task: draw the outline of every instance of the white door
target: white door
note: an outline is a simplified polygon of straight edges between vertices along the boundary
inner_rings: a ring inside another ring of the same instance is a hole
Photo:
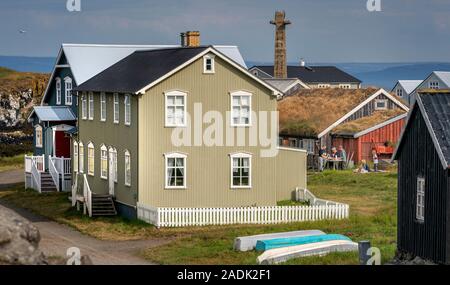
[[[109,152],[109,165],[108,169],[109,173],[108,179],[109,177],[108,183],[109,181],[109,194],[114,196],[114,183],[115,179],[114,162],[114,157],[115,153],[111,152]]]

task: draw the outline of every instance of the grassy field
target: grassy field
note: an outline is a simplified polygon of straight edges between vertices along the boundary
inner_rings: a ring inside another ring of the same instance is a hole
[[[337,172],[327,171],[322,173],[308,175],[308,187],[318,197],[350,204],[350,216],[349,220],[311,222],[264,226],[252,225],[243,225],[215,227],[206,227],[171,229],[157,229],[142,222],[132,221],[117,217],[113,218],[98,218],[90,219],[82,215],[71,208],[67,193],[57,193],[40,195],[33,191],[22,190],[23,186],[0,192],[0,199],[35,212],[61,223],[66,224],[84,233],[100,239],[111,240],[128,240],[159,237],[169,238],[173,241],[166,245],[144,251],[143,256],[149,260],[162,264],[254,264],[259,253],[253,252],[242,253],[233,251],[233,239],[238,236],[285,231],[312,229],[319,229],[328,233],[335,233],[347,235],[355,241],[370,240],[372,245],[380,248],[383,261],[389,261],[395,253],[396,229],[396,174],[385,173],[369,174],[354,174],[349,171]],[[358,264],[358,258],[357,253],[337,253],[322,257],[313,257],[291,260],[288,264]],[[284,201],[279,205],[286,205],[291,203]]]
[[[24,162],[24,154],[20,154],[22,155],[17,155],[10,157],[0,157],[0,172],[10,170],[23,168]]]

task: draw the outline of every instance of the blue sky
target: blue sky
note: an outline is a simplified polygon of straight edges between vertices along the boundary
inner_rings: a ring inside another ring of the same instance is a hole
[[[274,30],[269,22],[277,9],[286,11],[287,18],[293,22],[288,28],[288,61],[296,61],[303,56],[308,62],[387,62],[450,61],[450,0],[381,0],[382,12],[369,12],[366,8],[366,0],[167,0],[160,1],[148,0],[81,0],[82,11],[69,13],[66,9],[66,0],[1,0],[0,5],[0,55],[55,56],[62,42],[95,43],[172,44],[179,43],[179,33],[188,30],[201,30],[202,44],[229,44],[238,45],[246,60],[261,61],[272,61]],[[27,30],[25,34],[18,33],[20,29]]]

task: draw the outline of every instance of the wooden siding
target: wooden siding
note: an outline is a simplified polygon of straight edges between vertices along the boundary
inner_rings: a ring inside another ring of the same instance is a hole
[[[413,116],[398,153],[399,161],[398,196],[398,250],[407,252],[441,263],[449,263],[447,224],[448,208],[449,172],[443,168],[424,120],[416,105]],[[423,176],[425,180],[425,222],[418,222],[415,217],[416,197],[416,183],[418,176]]]
[[[194,103],[202,103],[203,113],[212,110],[218,110],[225,118],[225,112],[230,111],[230,91],[245,90],[252,93],[252,110],[276,111],[277,105],[276,97],[272,96],[269,90],[230,66],[220,58],[216,57],[215,74],[203,74],[203,64],[202,58],[155,86],[139,98],[139,202],[146,205],[160,207],[211,207],[260,206],[275,205],[278,198],[276,193],[277,185],[276,173],[277,167],[286,169],[300,167],[304,162],[305,156],[299,152],[291,154],[298,159],[293,166],[290,161],[284,165],[278,164],[278,157],[266,158],[260,158],[261,147],[217,146],[209,147],[203,146],[183,146],[177,147],[172,144],[171,139],[173,128],[164,127],[165,110],[164,99],[164,92],[175,89],[187,91],[187,112],[193,116]],[[165,189],[165,165],[164,154],[175,151],[187,154],[187,189]],[[230,154],[235,152],[248,152],[253,154],[252,161],[252,189],[231,189]],[[306,175],[295,176],[299,187],[306,187]],[[245,131],[248,146],[248,134],[256,125],[251,127],[239,129]],[[234,131],[238,128],[231,128],[226,120],[224,130]],[[204,123],[203,130],[210,125]]]
[[[344,123],[351,121],[356,120],[363,117],[371,116],[375,110],[375,103],[377,99],[387,100],[388,104],[387,108],[390,109],[395,109],[400,108],[400,107],[387,97],[385,95],[381,94],[375,98],[371,101],[362,107],[343,122]]]

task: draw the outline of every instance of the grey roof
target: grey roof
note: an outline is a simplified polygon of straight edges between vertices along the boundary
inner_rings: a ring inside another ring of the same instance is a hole
[[[33,109],[32,114],[31,112],[30,117],[34,115],[38,117],[40,121],[76,121],[76,117],[69,106],[34,106]]]
[[[443,81],[447,88],[450,88],[450,72],[444,71],[434,71],[433,73],[440,79]]]
[[[125,58],[99,74],[90,79],[76,88],[75,91],[93,91],[131,93],[135,93],[154,81],[206,50],[209,47],[185,47],[183,48],[172,48],[144,51],[138,51]]]
[[[293,86],[293,84],[297,83],[302,85],[303,87],[304,85],[304,83],[302,82],[297,78],[280,79],[274,78],[264,78],[263,80],[265,81],[274,87],[283,92],[285,92],[289,90],[289,88]]]
[[[302,82],[309,83],[361,83],[360,80],[345,72],[334,66],[287,66],[287,76],[290,78],[299,78]],[[273,66],[255,66],[251,68],[257,68],[261,70],[271,76],[273,76],[274,68]]]
[[[397,84],[401,85],[403,88],[407,93],[408,94],[410,94],[424,81],[420,80],[399,80]]]

